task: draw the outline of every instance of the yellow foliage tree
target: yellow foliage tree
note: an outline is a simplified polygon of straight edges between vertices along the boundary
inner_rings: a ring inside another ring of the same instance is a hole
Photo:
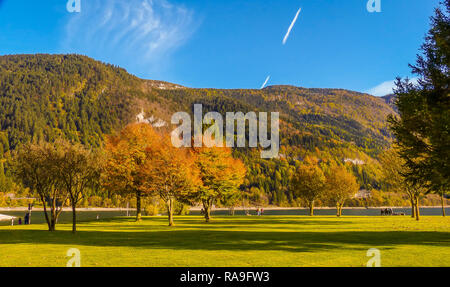
[[[342,209],[344,205],[346,200],[348,199],[358,191],[359,185],[357,184],[356,177],[345,168],[345,166],[337,165],[332,167],[329,171],[326,176],[326,186],[327,192],[332,199],[336,204],[337,211],[337,215],[339,218],[342,214]]]
[[[380,157],[380,161],[382,165],[382,179],[387,189],[393,192],[405,192],[408,196],[411,203],[411,217],[416,218],[416,220],[420,220],[420,212],[419,205],[422,194],[427,190],[419,185],[415,185],[408,181],[407,180],[406,175],[411,172],[407,166],[405,160],[401,158],[399,154],[400,150],[395,144],[393,147],[383,153]],[[444,207],[442,212],[445,212]]]
[[[205,221],[209,222],[211,218],[211,209],[214,203],[217,199],[221,199],[230,195],[230,194],[240,192],[239,189],[243,182],[246,174],[246,168],[241,160],[233,158],[231,149],[223,147],[203,147],[201,148],[194,148],[194,153],[196,156],[196,165],[199,170],[202,184],[196,193],[195,198],[202,202],[204,211]]]
[[[309,212],[310,216],[314,216],[314,204],[317,199],[322,195],[325,189],[326,179],[323,172],[317,164],[314,164],[314,161],[308,161],[298,167],[297,171],[294,174],[291,181],[291,185],[294,190],[294,194],[299,197],[306,201],[309,208]]]

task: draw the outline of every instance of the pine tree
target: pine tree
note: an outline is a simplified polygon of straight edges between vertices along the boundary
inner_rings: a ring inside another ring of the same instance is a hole
[[[396,98],[395,103],[398,109],[400,117],[390,116],[388,120],[396,138],[396,142],[400,149],[400,154],[409,170],[405,176],[410,183],[418,187],[425,187],[430,191],[442,193],[449,190],[450,184],[450,75],[450,0],[444,0],[440,7],[436,9],[435,14],[431,19],[431,27],[421,49],[423,55],[418,55],[416,64],[411,66],[413,74],[418,76],[417,85],[408,80],[397,79]]]

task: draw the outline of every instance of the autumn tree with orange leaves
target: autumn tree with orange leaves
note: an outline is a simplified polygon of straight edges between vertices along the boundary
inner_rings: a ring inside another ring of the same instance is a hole
[[[127,126],[118,134],[107,137],[105,146],[106,158],[103,175],[103,186],[110,191],[122,194],[130,194],[136,196],[136,220],[141,221],[141,201],[143,197],[151,195],[153,191],[149,186],[146,181],[147,170],[152,160],[151,155],[153,154],[152,150],[158,149],[161,145],[161,136],[148,124],[141,123],[139,124],[131,124]]]
[[[184,148],[176,148],[170,143],[170,139],[166,136],[158,145],[147,150],[147,157],[153,160],[147,161],[145,169],[144,178],[146,189],[158,194],[166,204],[169,223],[169,227],[174,225],[173,219],[174,205],[175,201],[190,203],[194,193],[203,185],[199,176],[199,171],[195,164],[195,158],[191,150]]]

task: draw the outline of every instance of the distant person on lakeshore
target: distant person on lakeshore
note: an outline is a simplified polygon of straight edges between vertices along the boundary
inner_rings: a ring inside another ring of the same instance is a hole
[[[264,210],[265,209],[261,208],[261,217],[264,213]]]
[[[24,224],[27,225],[29,224],[29,213],[26,213],[25,217],[24,218]]]
[[[20,217],[18,220],[18,225],[21,225],[22,223],[22,219]]]

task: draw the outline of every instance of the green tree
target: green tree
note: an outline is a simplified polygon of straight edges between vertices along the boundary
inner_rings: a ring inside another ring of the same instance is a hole
[[[398,144],[400,157],[404,160],[407,171],[404,178],[412,185],[419,188],[424,187],[431,191],[440,192],[443,198],[444,191],[448,191],[450,186],[450,56],[450,0],[444,0],[440,7],[436,9],[435,14],[431,19],[431,27],[421,48],[422,54],[417,56],[416,65],[411,65],[413,74],[418,75],[418,83],[414,84],[407,80],[397,79],[396,97],[395,104],[398,109],[399,117],[391,116],[388,119]]]
[[[12,183],[12,182],[11,178],[6,175],[5,170],[5,162],[6,164],[9,158],[10,160],[9,153],[9,146],[7,134],[4,132],[0,132],[0,192],[7,192],[11,189]]]
[[[38,194],[42,202],[45,216],[49,231],[55,231],[57,221],[62,211],[63,207],[69,196],[68,192],[58,184],[58,174],[59,154],[60,152],[58,144],[43,142],[39,144],[27,144],[21,147],[16,151],[14,159],[14,171],[15,175],[22,184]],[[50,208],[50,215],[47,210],[48,204]]]
[[[65,189],[69,196],[72,208],[73,225],[72,232],[76,233],[76,209],[77,205],[82,199],[87,189],[92,188],[99,183],[101,164],[101,160],[99,156],[80,144],[72,144],[64,140],[60,140],[55,143],[58,147],[56,156],[55,167],[54,167],[57,172],[59,189]]]

